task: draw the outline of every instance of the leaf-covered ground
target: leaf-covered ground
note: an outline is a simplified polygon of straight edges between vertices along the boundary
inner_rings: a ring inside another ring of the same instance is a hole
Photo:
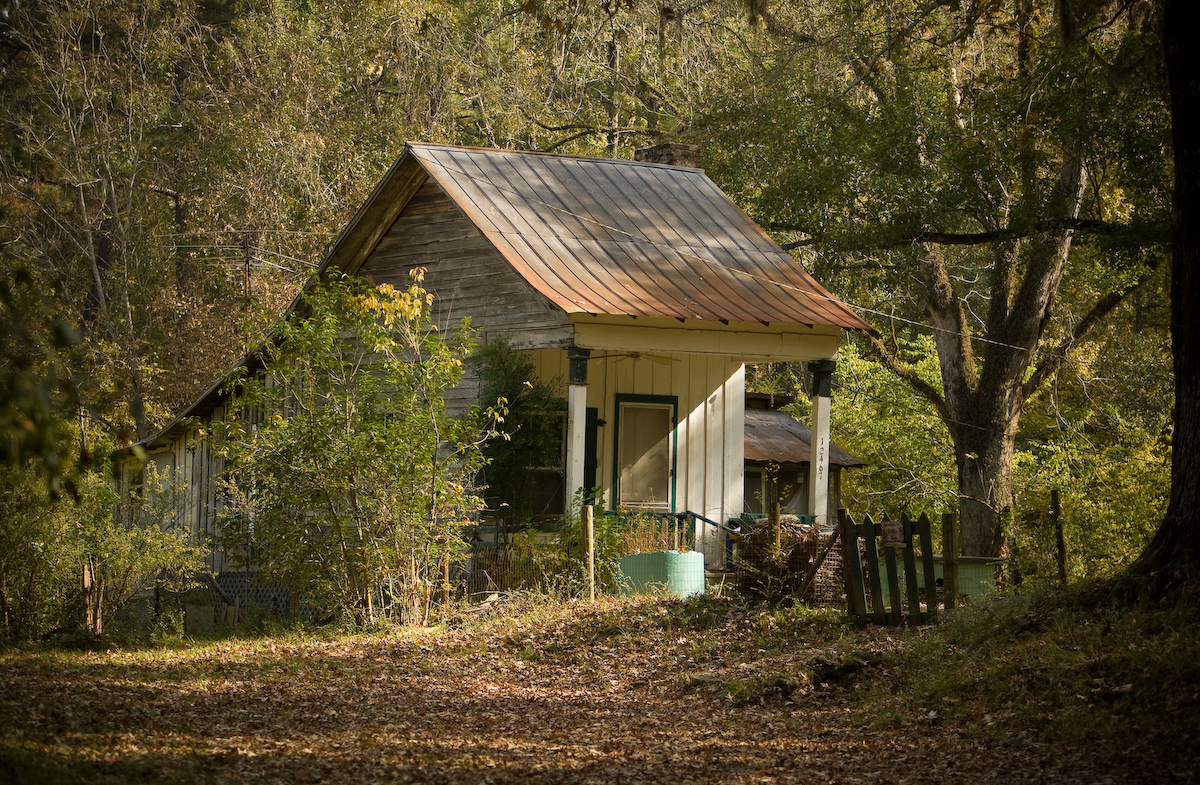
[[[641,599],[511,609],[441,628],[339,638],[297,634],[128,651],[66,652],[43,649],[0,653],[0,782],[542,783],[655,783],[780,782],[815,783],[999,782],[1105,783],[1191,781],[1200,777],[1190,729],[1163,744],[1137,745],[1116,726],[1111,738],[1085,743],[1055,734],[1049,726],[997,711],[998,720],[955,713],[955,697],[936,707],[920,705],[906,672],[923,633],[847,628],[833,614],[753,612],[732,602],[708,599],[685,602]],[[1109,692],[1118,701],[1136,689],[1117,685]]]

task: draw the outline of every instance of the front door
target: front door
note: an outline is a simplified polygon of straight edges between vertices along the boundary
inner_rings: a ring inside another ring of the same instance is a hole
[[[615,455],[616,459],[615,474],[617,481],[616,506],[644,510],[672,511],[674,499],[675,450],[674,432],[678,398],[663,396],[618,396],[616,401],[617,417]]]

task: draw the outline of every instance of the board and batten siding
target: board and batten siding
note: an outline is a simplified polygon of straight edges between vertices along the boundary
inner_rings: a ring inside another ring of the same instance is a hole
[[[400,290],[410,286],[412,270],[425,267],[424,289],[434,294],[434,319],[441,329],[452,327],[468,315],[481,341],[504,333],[516,349],[569,346],[573,333],[567,317],[514,271],[512,267],[431,179],[416,192],[357,272],[377,284],[387,283]],[[446,392],[448,410],[457,414],[478,403],[478,381],[468,374],[457,387]]]
[[[175,507],[175,523],[182,525],[195,537],[206,538],[218,534],[224,496],[220,487],[225,468],[225,461],[213,447],[212,423],[222,421],[227,407],[220,405],[202,419],[201,423],[176,436],[165,445],[148,450],[145,466],[133,455],[123,456],[117,469],[118,489],[122,494],[129,493],[134,475],[148,471],[152,465],[160,472],[170,469],[172,482],[177,495]],[[206,557],[206,568],[215,573],[227,570],[225,554],[218,549],[211,549]]]
[[[678,417],[675,429],[676,446],[675,512],[690,510],[722,523],[743,513],[744,465],[745,365],[735,357],[693,354],[674,354],[633,356],[627,353],[596,351],[589,361],[587,406],[597,408],[600,418],[608,424],[599,431],[597,480],[611,506],[613,484],[615,403],[617,394],[672,396],[678,397]],[[565,392],[568,364],[565,350],[542,349],[529,352],[541,381],[560,384]],[[724,564],[724,536],[714,526],[700,523],[696,530],[708,565]]]

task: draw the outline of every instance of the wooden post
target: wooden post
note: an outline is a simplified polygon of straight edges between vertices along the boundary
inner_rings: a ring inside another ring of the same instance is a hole
[[[586,412],[588,391],[587,367],[590,354],[589,349],[570,348],[567,353],[569,370],[568,389],[568,406],[565,478],[565,497],[569,504],[584,485],[585,469],[587,418]]]
[[[826,526],[828,516],[830,419],[832,375],[836,368],[836,362],[830,359],[810,362],[807,366],[812,375],[812,406],[810,430],[810,455],[808,485],[808,513],[814,516],[816,527]]]
[[[772,534],[773,552],[777,557],[782,551],[781,512],[781,504],[776,500],[770,507],[770,523]]]
[[[450,559],[447,553],[443,558],[442,569],[443,567],[443,574],[442,601],[444,610],[449,607],[451,586],[450,579]]]
[[[1060,586],[1066,586],[1068,580],[1066,562],[1066,549],[1059,490],[1054,488],[1051,492],[1051,508],[1050,513],[1055,527],[1056,543],[1056,554]]]
[[[781,507],[779,495],[779,463],[772,461],[767,464],[766,473],[767,509],[772,540],[774,556],[778,556],[782,552],[781,513]]]
[[[595,557],[594,522],[594,509],[592,505],[584,505],[582,509],[584,536],[585,535],[587,575],[590,601],[594,602],[596,594],[595,589],[595,576],[594,565]]]
[[[959,590],[958,581],[958,543],[956,515],[952,513],[944,513],[942,517],[943,539],[943,600],[946,610],[956,607]]]

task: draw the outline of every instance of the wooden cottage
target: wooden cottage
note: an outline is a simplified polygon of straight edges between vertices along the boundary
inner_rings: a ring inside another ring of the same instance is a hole
[[[813,403],[818,459],[812,474],[823,479],[828,450],[829,379],[842,330],[869,327],[817,283],[699,169],[658,164],[410,143],[332,246],[321,267],[404,287],[414,267],[426,268],[424,287],[434,294],[437,319],[448,324],[468,315],[484,339],[504,334],[514,349],[530,353],[542,378],[568,380],[568,409],[562,471],[565,499],[580,487],[601,487],[607,507],[695,513],[717,522],[739,516],[744,510],[746,442],[745,363],[806,360],[824,383]],[[141,444],[156,463],[173,468],[187,483],[187,518],[201,532],[213,526],[219,501],[214,485],[221,468],[192,424],[223,416],[223,392],[216,386],[163,431]],[[723,536],[701,520],[696,539],[710,563],[722,563]],[[468,379],[446,395],[451,409],[464,409],[478,401],[478,383]],[[813,482],[807,510],[824,519],[828,483]],[[221,570],[219,554],[210,566]]]

